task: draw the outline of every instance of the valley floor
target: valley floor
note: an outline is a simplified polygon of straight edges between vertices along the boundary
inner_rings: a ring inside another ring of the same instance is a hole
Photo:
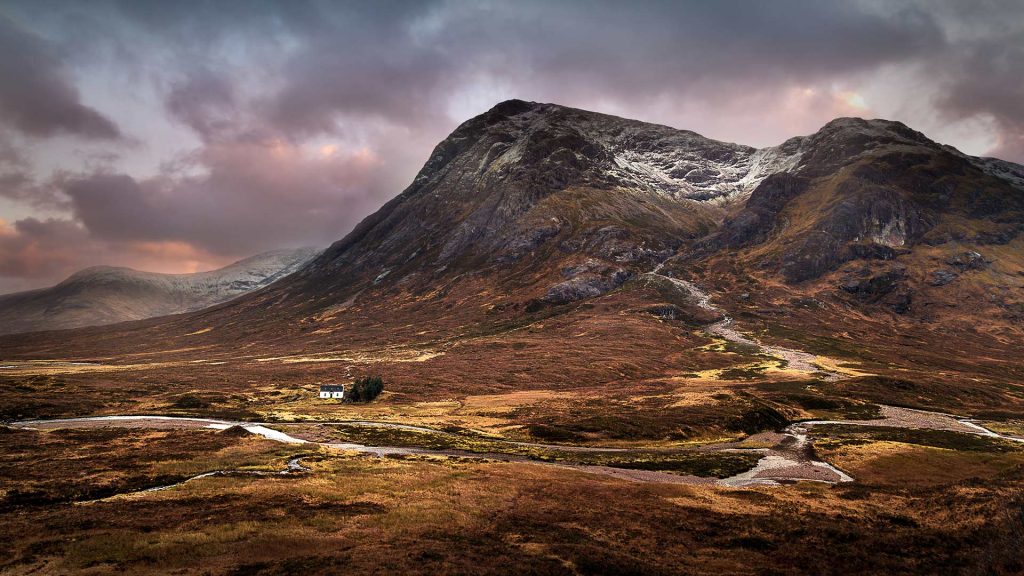
[[[0,563],[1,574],[132,573],[288,574],[293,573],[466,573],[688,574],[907,573],[1013,574],[1022,570],[1020,533],[1024,526],[1024,452],[1009,443],[964,433],[859,426],[830,431],[819,449],[823,457],[852,474],[858,481],[833,485],[818,482],[737,488],[632,481],[572,468],[422,454],[377,457],[320,445],[279,442],[233,429],[88,426],[50,429],[8,428],[2,434],[0,534],[9,552]],[[192,480],[165,490],[143,491],[214,470],[233,471]],[[297,457],[302,466],[283,474]]]
[[[925,325],[881,339],[883,324],[837,320],[824,329],[800,309],[776,320],[740,303],[701,299],[710,315],[728,309],[735,317],[695,326],[650,313],[651,297],[622,290],[589,303],[471,327],[414,326],[415,335],[378,327],[373,337],[291,343],[223,344],[215,329],[123,349],[102,339],[79,338],[68,348],[47,337],[7,343],[0,366],[0,537],[11,552],[0,560],[0,574],[138,573],[229,574],[351,573],[800,574],[1015,574],[1024,571],[1024,450],[1023,391],[1015,343],[930,333]],[[382,374],[386,391],[369,405],[326,402],[316,398],[317,383]]]

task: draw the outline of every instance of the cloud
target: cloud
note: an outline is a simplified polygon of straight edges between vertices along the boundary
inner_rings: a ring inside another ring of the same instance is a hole
[[[61,134],[69,134],[91,139],[117,140],[121,137],[120,129],[112,121],[93,109],[81,103],[78,92],[55,49],[40,37],[20,29],[9,19],[0,14],[0,120],[27,135],[38,137],[49,137]]]
[[[83,268],[83,262],[118,264],[144,270],[171,273],[183,273],[212,269],[230,263],[231,259],[210,254],[190,244],[181,242],[134,242],[111,244],[97,239],[84,227],[72,220],[27,218],[10,224],[0,219],[0,294],[55,284]]]
[[[71,214],[66,218],[26,218],[11,224],[0,223],[0,293],[55,283],[84,266],[101,264],[129,266],[152,271],[188,272],[220,266],[239,258],[272,249],[306,245],[327,245],[384,201],[398,184],[388,163],[366,148],[343,148],[336,144],[314,147],[292,144],[285,140],[248,138],[208,144],[164,173],[150,178],[136,178],[124,173],[104,171],[65,176],[52,181],[53,192],[63,198]],[[30,182],[17,183],[27,192],[35,185]]]
[[[320,21],[334,23],[296,32],[299,46],[282,67],[286,86],[267,100],[268,116],[280,130],[294,134],[343,131],[347,124],[369,116],[419,127],[442,118],[454,94],[473,86],[490,83],[508,87],[506,97],[517,96],[597,108],[610,101],[620,109],[644,110],[645,104],[663,97],[729,100],[750,92],[835,77],[924,53],[941,45],[942,33],[927,13],[912,6],[887,14],[870,13],[851,3],[793,2],[648,2],[638,7],[615,2],[559,3],[522,1],[512,4],[427,3],[385,19],[350,9],[333,18],[325,14]]]
[[[53,284],[82,268],[82,262],[109,254],[103,246],[90,238],[88,231],[73,221],[61,219],[45,219],[27,218],[10,224],[0,219],[0,293],[22,290]]]
[[[10,140],[7,136],[0,132],[0,199],[6,199],[29,205],[35,208],[51,210],[66,208],[66,199],[60,192],[59,187],[52,182],[44,183],[38,183],[30,170],[30,164],[24,152]]]
[[[905,122],[958,146],[968,140],[978,153],[994,141],[990,154],[1024,162],[1024,3],[998,0],[981,3],[928,0],[823,2],[811,0],[689,2],[652,0],[637,4],[600,0],[584,2],[444,0],[388,3],[243,1],[111,2],[105,4],[9,2],[0,17],[0,120],[33,146],[9,138],[0,142],[0,198],[31,207],[46,226],[9,224],[16,236],[79,264],[136,262],[182,266],[302,244],[326,244],[343,236],[357,221],[404,188],[435,145],[459,123],[508,97],[553,102],[696,130],[714,138],[755,145],[774,145],[793,135],[810,133],[837,115],[885,116]],[[142,145],[97,165],[96,150],[122,134],[110,119],[82,103],[82,93],[103,110],[115,110],[126,131],[143,135]],[[82,150],[63,148],[41,137],[75,134]],[[47,234],[86,247],[72,254],[38,236]],[[142,169],[138,157],[163,152]],[[62,214],[55,223],[41,215]]]
[[[966,43],[950,61],[943,62],[942,73],[947,79],[947,87],[939,101],[939,109],[955,119],[984,114],[991,116],[999,128],[997,147],[989,152],[999,157],[1024,162],[1024,69],[1024,28],[1009,37],[988,38]]]
[[[143,180],[121,173],[98,172],[66,180],[62,192],[69,197],[73,215],[96,238],[111,242],[130,241],[174,241],[187,242],[216,254],[241,256],[278,247],[328,243],[336,238],[339,230],[348,229],[386,198],[388,192],[379,188],[379,182],[386,182],[387,163],[365,150],[311,149],[279,139],[243,139],[207,144],[176,170]]]
[[[58,211],[67,209],[68,205],[67,199],[62,193],[56,181],[41,183],[36,182],[28,172],[18,169],[6,171],[0,170],[0,197],[19,202],[46,211]]]
[[[188,77],[183,80],[173,83],[165,101],[166,108],[173,117],[191,128],[205,141],[212,140],[237,127],[237,106],[235,89],[229,80],[206,69],[199,69],[189,73]]]

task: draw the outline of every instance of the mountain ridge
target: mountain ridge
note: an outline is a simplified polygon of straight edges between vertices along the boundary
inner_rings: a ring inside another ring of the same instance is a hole
[[[976,168],[987,175],[998,170],[1013,175],[1012,164],[975,158],[939,144],[899,122],[879,119],[837,118],[812,135],[792,137],[779,145],[760,149],[710,140],[693,132],[554,105],[512,101],[500,103],[486,113],[465,122],[439,144],[409,188],[327,250],[296,277],[321,277],[354,264],[374,269],[374,285],[408,262],[423,257],[431,242],[417,243],[412,233],[395,245],[416,246],[403,254],[405,262],[371,263],[367,255],[379,249],[389,253],[393,239],[403,237],[403,220],[434,208],[402,209],[427,192],[449,204],[454,196],[436,188],[453,179],[472,177],[461,194],[469,209],[419,222],[416,229],[433,235],[440,228],[448,237],[434,242],[436,270],[443,270],[474,245],[490,256],[461,271],[473,273],[498,263],[510,263],[563,236],[570,220],[557,210],[542,212],[538,207],[557,203],[554,199],[573,190],[586,189],[586,201],[616,203],[634,221],[665,212],[686,222],[660,237],[649,229],[665,225],[662,218],[630,228],[614,224],[598,228],[577,241],[559,244],[565,254],[583,246],[582,257],[599,257],[606,274],[596,281],[602,288],[582,286],[579,295],[601,293],[622,284],[622,279],[658,264],[689,241],[721,249],[738,247],[745,242],[716,243],[714,236],[726,233],[739,222],[753,218],[745,204],[773,195],[768,189],[757,192],[767,182],[769,188],[782,180],[769,178],[786,173],[809,183],[840,179],[848,192],[846,201],[824,209],[819,228],[847,227],[819,263],[803,266],[799,261],[818,257],[794,252],[774,259],[789,282],[815,279],[849,259],[848,243],[860,242],[892,248],[906,241],[907,225],[913,243],[936,223],[925,223],[922,210],[902,183],[884,183],[914,169],[923,172],[909,187],[926,187],[936,170],[915,165],[935,157],[963,172]],[[672,177],[661,177],[696,157],[717,168],[717,179],[707,180],[705,172],[687,171],[674,187],[661,186]],[[660,177],[621,159],[644,156],[659,159]],[[907,164],[889,166],[885,175],[871,167],[882,160]],[[577,205],[569,208],[595,221],[610,211],[584,213]],[[709,186],[723,186],[712,198],[692,192],[713,190]],[[603,235],[620,240],[618,251],[599,237]],[[853,180],[843,170],[862,163]],[[509,188],[505,179],[516,185],[491,199],[495,188]],[[1015,184],[1012,178],[1001,178],[994,186]],[[663,154],[667,143],[684,145]],[[616,148],[618,142],[629,142],[633,149]],[[523,220],[517,231],[507,221]],[[588,252],[585,248],[595,242],[602,245]],[[617,264],[636,264],[631,271]],[[750,233],[732,229],[735,237]],[[565,300],[549,293],[548,300]],[[815,239],[808,250],[818,250]],[[972,171],[968,178],[983,178]]]

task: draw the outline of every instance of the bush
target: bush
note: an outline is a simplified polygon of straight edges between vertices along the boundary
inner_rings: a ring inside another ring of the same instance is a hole
[[[382,392],[384,387],[382,379],[378,376],[368,376],[357,379],[351,386],[350,389],[345,395],[346,400],[352,402],[369,402],[373,400]]]
[[[171,406],[175,408],[188,409],[201,409],[210,407],[211,402],[199,396],[191,394],[185,394],[178,397]]]

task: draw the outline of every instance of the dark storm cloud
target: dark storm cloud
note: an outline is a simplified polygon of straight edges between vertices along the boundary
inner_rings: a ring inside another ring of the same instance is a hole
[[[47,137],[63,133],[96,139],[118,139],[122,134],[113,122],[95,110],[81,103],[78,91],[71,80],[57,51],[43,39],[19,28],[9,19],[0,14],[0,120],[30,136]]]
[[[29,161],[25,154],[4,135],[0,132],[0,198],[17,201],[37,208],[48,209],[60,209],[66,207],[66,200],[53,182],[39,184],[31,174]]]
[[[585,3],[518,2],[513,4],[466,3],[423,4],[394,18],[367,17],[364,12],[348,11],[319,19],[316,26],[296,32],[302,47],[284,66],[286,87],[272,98],[269,115],[284,131],[331,131],[337,118],[373,114],[397,122],[421,124],[442,113],[453,92],[479,81],[512,82],[520,91],[567,103],[614,99],[637,104],[668,93],[680,97],[698,92],[706,96],[726,86],[752,89],[826,75],[839,75],[926,52],[940,46],[943,35],[928,14],[912,7],[884,15],[864,12],[851,2],[720,2],[591,2]]]
[[[204,141],[208,141],[236,127],[237,123],[234,117],[237,104],[234,87],[227,78],[215,74],[208,70],[202,69],[190,73],[186,79],[173,83],[165,101],[166,108],[173,117],[192,128]]]
[[[16,169],[0,170],[0,198],[4,198],[17,201],[37,208],[49,211],[66,209],[69,205],[56,182],[37,183],[27,171]]]
[[[15,145],[4,134],[0,133],[0,169],[21,168],[25,168],[28,163],[24,153]]]
[[[939,101],[940,109],[954,117],[968,117],[983,112],[991,115],[995,120],[999,129],[999,142],[996,149],[989,152],[994,156],[1024,162],[1024,28],[1009,36],[970,41],[951,61],[943,62],[942,67],[948,79],[948,87]]]

